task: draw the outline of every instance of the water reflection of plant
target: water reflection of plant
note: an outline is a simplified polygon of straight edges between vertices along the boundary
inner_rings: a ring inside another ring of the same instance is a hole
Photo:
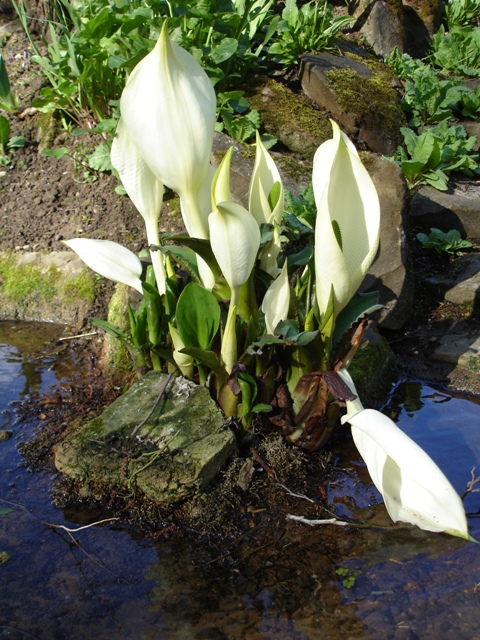
[[[388,504],[398,503],[391,516],[434,530],[446,530],[468,537],[464,509],[456,504],[453,519],[445,516],[444,494],[451,505],[455,491],[432,461],[382,414],[361,408],[347,370],[361,340],[368,312],[377,308],[375,294],[357,295],[357,290],[376,253],[379,239],[380,208],[375,188],[351,141],[333,124],[333,138],[319,147],[314,160],[312,184],[317,210],[313,250],[285,258],[280,229],[285,200],[279,171],[257,134],[256,158],[250,186],[248,210],[230,199],[230,151],[215,172],[209,163],[215,123],[216,97],[208,77],[191,55],[170,40],[165,22],[156,47],[133,70],[120,100],[121,117],[112,149],[112,160],[132,201],[144,218],[152,262],[143,281],[141,261],[125,248],[108,241],[77,239],[66,242],[97,272],[116,281],[128,283],[144,295],[138,311],[130,310],[131,336],[103,323],[104,328],[121,338],[132,352],[137,366],[176,371],[208,386],[226,415],[243,419],[246,428],[257,413],[270,412],[272,423],[280,427],[286,439],[311,452],[321,447],[328,439],[338,419],[339,407],[350,404],[348,419],[363,436],[356,438],[374,479],[382,478],[382,468],[403,471],[410,452],[426,465],[427,477],[417,472],[402,496],[402,483],[375,482]],[[164,184],[178,193],[187,234],[167,239],[157,236]],[[425,495],[432,495],[441,512],[440,523],[419,515],[413,493],[426,481]],[[398,458],[386,445],[378,430],[379,421],[399,445]],[[363,418],[367,413],[372,423],[372,433]],[[440,496],[432,484],[441,481]]]

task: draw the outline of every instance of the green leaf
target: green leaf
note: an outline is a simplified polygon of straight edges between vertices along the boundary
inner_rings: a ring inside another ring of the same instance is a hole
[[[23,136],[12,136],[9,140],[7,145],[9,149],[20,148],[21,148],[25,147],[26,143],[26,138]]]
[[[46,149],[42,150],[42,155],[59,159],[65,156],[66,155],[70,155],[70,152],[68,148],[59,148],[55,149]]]
[[[220,43],[220,44],[213,47],[210,52],[210,57],[215,64],[220,64],[224,62],[233,56],[237,50],[238,46],[238,42],[237,39],[225,37]]]
[[[219,386],[228,378],[228,374],[226,371],[224,366],[216,353],[212,351],[206,350],[196,347],[186,347],[180,350],[180,353],[184,353],[193,357],[197,362],[206,366],[214,373],[217,378]]]
[[[210,243],[208,240],[193,238],[185,234],[177,234],[179,235],[168,236],[164,236],[164,240],[167,240],[171,242],[177,242],[191,249],[201,257],[204,259],[212,271],[216,279],[220,278],[221,272],[212,250]],[[168,245],[167,249],[173,252],[177,250]],[[180,252],[176,254],[180,257]]]
[[[339,341],[343,335],[357,320],[366,315],[382,308],[382,305],[377,304],[379,296],[378,292],[375,291],[366,293],[356,293],[338,316],[335,322],[335,327],[333,339],[335,344]]]
[[[8,120],[4,115],[0,115],[0,148],[3,147],[7,144],[10,134],[10,124]]]
[[[209,350],[217,333],[220,323],[220,307],[214,295],[209,291],[200,285],[192,282],[187,285],[179,297],[176,310],[176,322],[178,331],[181,338],[186,347],[197,347],[203,350]]]
[[[88,156],[88,167],[96,171],[103,172],[111,171],[113,167],[110,157],[110,148],[107,144],[103,142],[98,145],[95,150],[92,154]]]
[[[0,515],[6,515],[15,511],[14,510],[13,508],[4,507],[0,507]]]
[[[154,346],[160,345],[163,339],[162,323],[163,319],[163,306],[160,294],[156,288],[147,282],[142,283],[142,287],[144,294],[144,300],[147,312],[147,330],[150,343]]]

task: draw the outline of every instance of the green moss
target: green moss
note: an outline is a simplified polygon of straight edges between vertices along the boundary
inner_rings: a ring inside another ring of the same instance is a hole
[[[406,124],[405,118],[396,92],[391,85],[391,72],[379,68],[376,62],[366,62],[372,71],[372,76],[368,78],[360,76],[353,70],[348,68],[340,69],[333,69],[325,73],[330,88],[335,92],[339,104],[343,111],[354,118],[356,126],[360,127],[364,125],[373,130],[379,129],[385,132],[392,141],[393,148],[401,143],[400,127]]]
[[[31,295],[38,295],[47,301],[53,299],[57,292],[57,285],[60,277],[60,273],[57,267],[51,265],[45,273],[33,265],[29,264],[23,265],[18,265],[15,255],[12,252],[0,258],[0,289],[18,304],[23,304]]]
[[[379,398],[383,400],[382,396],[390,389],[391,383],[395,378],[396,374],[396,367],[394,355],[386,341],[378,335],[374,333],[374,339],[361,343],[349,368],[350,373],[354,381],[360,397],[364,406],[375,406],[378,402]]]
[[[331,137],[331,128],[329,120],[326,115],[312,108],[311,100],[302,95],[298,95],[282,84],[271,79],[261,78],[246,92],[251,108],[259,111],[261,117],[262,125],[268,133],[275,136],[293,151],[299,151],[305,155],[312,155],[320,144]],[[298,139],[305,148],[295,148]]]
[[[467,369],[472,372],[476,373],[480,373],[480,356],[472,356],[468,359],[467,364]]]
[[[61,287],[61,291],[66,302],[68,303],[73,302],[78,298],[93,302],[95,299],[95,278],[94,274],[86,270],[79,275],[79,276],[68,281]]]

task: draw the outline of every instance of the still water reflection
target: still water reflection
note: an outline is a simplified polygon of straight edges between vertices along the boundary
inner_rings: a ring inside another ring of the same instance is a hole
[[[332,527],[313,529],[284,521],[269,524],[266,512],[263,540],[243,541],[227,561],[211,561],[199,545],[186,538],[150,540],[134,529],[112,523],[84,530],[71,537],[66,531],[45,527],[44,520],[71,527],[101,519],[107,514],[89,513],[81,508],[62,511],[51,505],[51,470],[28,472],[18,451],[18,444],[28,438],[38,425],[19,421],[15,404],[27,397],[64,384],[80,365],[63,354],[59,360],[34,352],[43,342],[58,338],[61,327],[0,324],[0,430],[12,431],[12,438],[0,442],[0,550],[5,561],[0,567],[0,638],[77,639],[159,639],[306,640],[346,638],[480,638],[477,626],[480,598],[480,546],[447,536],[431,535],[414,528],[400,527],[344,530]],[[438,462],[459,492],[463,491],[474,464],[480,476],[480,405],[472,400],[437,390],[418,382],[405,382],[395,387],[385,411]],[[331,507],[337,513],[360,517],[373,523],[388,524],[384,509],[353,446],[346,444],[334,452],[338,457],[337,473],[327,486]],[[465,501],[473,534],[480,538],[479,506],[480,494],[470,494]]]

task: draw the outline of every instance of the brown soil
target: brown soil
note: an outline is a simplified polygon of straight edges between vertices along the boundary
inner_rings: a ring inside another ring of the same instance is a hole
[[[10,162],[0,168],[0,250],[59,251],[69,250],[60,241],[77,237],[88,237],[114,240],[137,252],[146,245],[143,220],[127,197],[118,195],[114,190],[120,183],[114,176],[90,171],[84,166],[86,154],[91,153],[102,140],[100,134],[86,134],[76,138],[67,134],[53,118],[30,107],[31,100],[38,93],[43,81],[36,66],[30,61],[31,47],[15,21],[10,21],[0,14],[0,39],[12,89],[22,99],[18,114],[7,114],[11,127],[11,136],[25,136],[27,145],[9,153]],[[164,207],[164,214],[160,223],[162,231],[178,230],[180,217],[172,213],[167,201]],[[38,148],[47,142],[47,147],[53,149],[68,145],[71,155],[58,159],[42,155]]]

